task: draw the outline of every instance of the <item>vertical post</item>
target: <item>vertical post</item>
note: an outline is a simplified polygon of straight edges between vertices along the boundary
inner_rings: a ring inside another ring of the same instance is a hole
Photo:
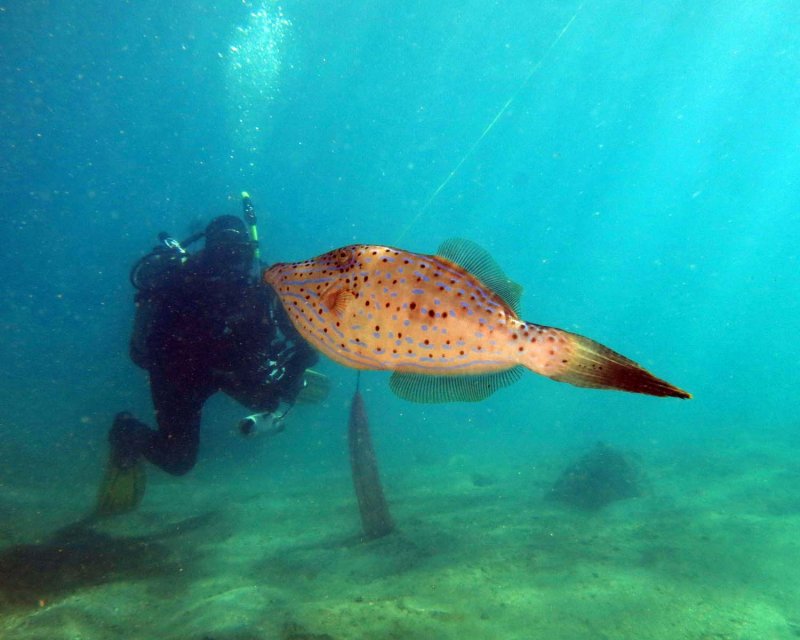
[[[351,406],[348,434],[351,467],[354,486],[359,507],[364,534],[367,539],[377,539],[393,532],[394,526],[382,488],[375,453],[373,448],[365,405],[360,392],[356,389]]]

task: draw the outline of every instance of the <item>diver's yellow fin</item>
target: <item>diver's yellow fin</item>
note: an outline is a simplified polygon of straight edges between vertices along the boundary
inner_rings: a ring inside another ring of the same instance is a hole
[[[329,378],[325,375],[310,369],[304,372],[304,386],[298,394],[296,398],[296,403],[311,404],[318,404],[324,401],[327,397],[329,393],[331,384]]]
[[[95,515],[100,516],[109,516],[123,514],[132,511],[140,504],[145,492],[146,480],[144,461],[140,460],[132,466],[124,469],[115,464],[113,460],[110,459],[98,493]]]

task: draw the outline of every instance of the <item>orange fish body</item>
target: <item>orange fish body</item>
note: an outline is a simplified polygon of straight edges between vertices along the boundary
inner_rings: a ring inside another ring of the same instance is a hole
[[[520,320],[515,310],[521,288],[509,280],[484,250],[466,240],[445,241],[437,255],[417,254],[386,246],[355,245],[339,248],[305,262],[276,264],[264,272],[264,281],[275,290],[294,325],[307,341],[336,362],[352,368],[394,371],[390,387],[403,398],[426,402],[481,399],[520,377],[520,365],[546,377],[580,386],[617,389],[660,396],[691,397],[687,393],[647,372],[634,362],[589,339],[573,333]]]

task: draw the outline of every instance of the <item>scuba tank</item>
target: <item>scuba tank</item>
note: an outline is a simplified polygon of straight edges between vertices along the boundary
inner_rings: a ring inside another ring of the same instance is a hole
[[[152,330],[153,325],[162,308],[164,296],[160,293],[169,283],[173,281],[188,258],[188,254],[185,247],[192,244],[202,237],[202,233],[194,234],[181,243],[166,232],[160,232],[158,236],[159,243],[148,253],[135,262],[129,274],[130,282],[136,290],[134,298],[136,309],[129,347],[129,354],[133,362],[141,368],[148,369],[151,364],[147,342]]]
[[[137,260],[131,269],[129,279],[136,292],[134,299],[136,306],[133,331],[130,342],[130,356],[134,363],[147,370],[152,364],[148,354],[147,342],[151,334],[154,323],[161,313],[169,292],[194,254],[188,253],[187,248],[206,236],[204,231],[193,234],[181,242],[176,239],[170,234],[165,232],[158,233],[158,244],[148,253]],[[259,265],[257,221],[254,208],[248,192],[242,192],[243,215],[250,239],[256,243],[253,262],[257,271]]]
[[[203,237],[204,233],[200,232],[194,234],[182,242],[178,241],[168,233],[162,231],[158,235],[158,244],[147,254],[136,261],[131,269],[129,278],[132,285],[138,292],[151,291],[163,285],[170,272],[176,272],[188,259],[187,247]]]
[[[169,272],[176,271],[186,262],[189,257],[186,249],[205,236],[205,232],[197,232],[182,241],[177,241],[171,234],[162,231],[158,235],[158,244],[147,254],[138,260],[133,266],[130,273],[130,282],[137,291],[151,291],[160,287],[169,279]],[[258,265],[260,257],[258,245],[258,234],[256,213],[248,192],[243,191],[241,195],[242,199],[243,217],[251,240],[255,245],[254,256],[256,265]]]

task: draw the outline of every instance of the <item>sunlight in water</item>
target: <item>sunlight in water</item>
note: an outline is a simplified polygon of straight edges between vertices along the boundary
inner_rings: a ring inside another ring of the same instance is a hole
[[[284,15],[280,6],[272,1],[253,5],[245,25],[237,27],[232,37],[232,41],[226,53],[229,102],[232,112],[232,128],[236,139],[235,152],[244,153],[250,156],[258,151],[260,139],[263,135],[269,115],[269,107],[277,92],[282,65],[282,56],[284,43],[292,24]]]

